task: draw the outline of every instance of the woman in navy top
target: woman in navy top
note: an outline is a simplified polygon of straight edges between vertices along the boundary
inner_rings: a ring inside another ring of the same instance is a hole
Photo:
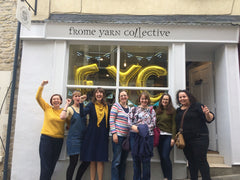
[[[80,160],[90,162],[90,174],[91,180],[94,180],[97,172],[98,176],[98,180],[103,180],[104,162],[108,161],[108,148],[109,126],[109,120],[110,108],[104,99],[105,95],[105,91],[101,88],[96,88],[93,94],[93,100],[83,109],[83,103],[80,103],[80,111],[81,117],[85,117],[88,113],[89,117],[89,122],[84,140],[81,151],[81,155]]]
[[[207,161],[207,157],[206,157],[208,149],[209,142],[208,129],[206,123],[211,123],[214,119],[214,113],[210,112],[207,106],[197,103],[195,97],[186,90],[179,90],[177,93],[177,102],[180,106],[176,112],[176,122],[177,130],[179,130],[182,117],[185,110],[186,112],[183,123],[183,134],[186,145],[183,151],[188,161],[191,179],[192,180],[198,180],[198,171],[199,169],[203,180],[210,180],[210,174],[209,165]]]

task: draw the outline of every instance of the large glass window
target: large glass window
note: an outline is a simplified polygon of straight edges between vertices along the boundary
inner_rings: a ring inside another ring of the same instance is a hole
[[[118,98],[118,92],[123,89],[127,90],[129,95],[129,104],[136,105],[138,95],[143,91],[148,91],[151,98],[152,104],[156,104],[163,92],[168,91],[168,46],[124,46],[92,45],[71,45],[70,44],[67,88],[69,97],[74,89],[80,89],[84,94],[88,94],[88,100],[91,101],[92,91],[97,87],[103,87],[106,91],[107,100],[111,104],[115,102],[115,98]]]

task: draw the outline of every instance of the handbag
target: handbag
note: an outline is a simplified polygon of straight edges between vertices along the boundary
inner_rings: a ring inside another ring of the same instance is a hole
[[[183,130],[182,126],[183,128],[183,123],[185,115],[188,110],[188,107],[183,114],[181,121],[181,125],[178,133],[176,134],[175,139],[175,144],[179,149],[183,149],[185,146],[185,142],[182,132],[183,134]]]
[[[159,145],[160,133],[160,129],[157,127],[156,126],[153,130],[154,134],[154,147],[158,146]]]
[[[127,138],[123,140],[122,145],[122,149],[126,151],[130,151],[131,150],[130,145],[130,139],[129,135],[130,137],[129,132],[130,134],[129,130],[128,133],[126,137]],[[137,107],[133,108],[132,113],[133,111],[133,118],[136,112],[136,108]]]
[[[179,131],[176,135],[175,138],[175,142],[176,146],[180,149],[183,149],[185,147],[185,143],[184,138],[182,132]]]
[[[122,144],[122,149],[126,151],[130,151],[130,144],[129,133],[126,138],[126,140],[125,138]]]

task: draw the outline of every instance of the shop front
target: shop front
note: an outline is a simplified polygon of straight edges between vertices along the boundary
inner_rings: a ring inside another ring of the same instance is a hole
[[[110,105],[118,100],[118,92],[124,89],[128,91],[130,107],[136,105],[137,96],[143,91],[149,92],[153,106],[157,106],[162,93],[167,92],[172,96],[176,108],[175,95],[177,90],[187,88],[202,102],[208,105],[216,115],[216,122],[209,127],[210,133],[210,149],[223,155],[226,163],[230,165],[240,164],[240,157],[237,153],[240,148],[232,137],[236,137],[240,134],[236,126],[240,127],[240,123],[236,120],[240,118],[240,93],[239,80],[238,57],[237,48],[239,33],[239,28],[231,25],[210,24],[206,25],[192,24],[154,24],[104,23],[70,23],[48,21],[33,24],[30,31],[22,27],[21,36],[23,44],[16,125],[14,142],[12,174],[12,179],[35,179],[39,173],[39,160],[38,149],[40,133],[43,121],[43,113],[37,104],[35,97],[36,91],[42,80],[49,80],[48,86],[44,88],[43,96],[47,101],[53,93],[61,93],[64,98],[71,97],[73,90],[79,89],[88,97],[87,101],[91,100],[92,90],[98,87],[103,87],[106,91],[106,99]],[[174,179],[181,179],[186,177],[186,162],[181,151],[174,148],[172,155]],[[64,145],[59,163],[56,168],[53,179],[64,179],[68,161]],[[162,175],[157,150],[152,160],[152,179],[159,179]],[[110,179],[110,168],[112,153],[109,145],[109,160],[105,168],[104,179]],[[127,179],[132,179],[132,165],[131,158],[129,154],[127,173]],[[90,177],[87,172],[85,178]]]

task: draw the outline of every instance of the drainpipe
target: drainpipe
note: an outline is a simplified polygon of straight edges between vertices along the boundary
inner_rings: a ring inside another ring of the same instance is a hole
[[[239,76],[240,74],[240,29],[239,31],[239,37],[238,48],[238,52],[239,66]]]
[[[3,180],[7,180],[8,172],[8,162],[9,158],[10,140],[11,135],[12,119],[13,112],[14,100],[15,88],[16,82],[17,68],[17,64],[19,51],[19,47],[20,33],[21,24],[22,23],[18,22],[17,31],[16,44],[15,49],[15,53],[13,69],[12,82],[11,92],[10,101],[9,109],[8,122],[7,132],[6,143],[6,149],[4,161]]]

